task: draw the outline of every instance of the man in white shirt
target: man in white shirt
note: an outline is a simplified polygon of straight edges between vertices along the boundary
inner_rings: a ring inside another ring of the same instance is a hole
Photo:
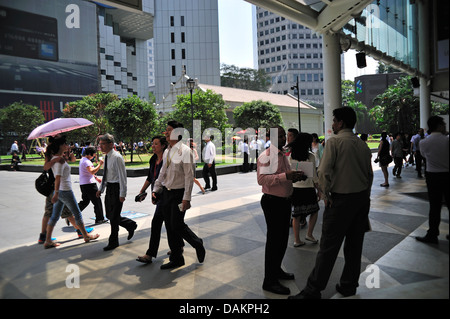
[[[203,162],[204,160],[204,165],[202,173],[205,183],[204,190],[211,189],[211,191],[217,191],[217,175],[215,169],[215,162],[216,150],[215,146],[211,140],[215,137],[212,135],[208,135],[204,138],[206,145],[204,151]],[[211,186],[210,182],[209,175],[211,175],[213,185]]]
[[[106,134],[99,137],[99,144],[101,151],[105,154],[104,173],[100,190],[96,193],[99,198],[106,188],[105,205],[106,217],[110,220],[111,230],[108,245],[102,249],[106,251],[114,249],[119,246],[118,234],[119,232],[119,226],[126,228],[129,233],[127,239],[129,240],[133,237],[137,224],[133,220],[121,216],[122,207],[126,197],[127,191],[127,177],[125,163],[122,157],[118,152],[114,150],[114,137],[110,134]]]
[[[415,237],[420,242],[438,244],[439,226],[441,218],[442,198],[444,197],[447,208],[449,207],[449,137],[446,133],[446,125],[444,119],[439,116],[431,116],[427,122],[430,134],[424,139],[420,141],[420,150],[421,154],[426,160],[426,169],[425,173],[430,207],[429,210],[429,228],[426,235],[422,237]]]
[[[164,135],[169,143],[169,147],[164,151],[163,158],[163,165],[154,186],[152,194],[152,201],[156,205],[157,194],[162,197],[161,202],[161,207],[167,232],[168,241],[171,252],[169,262],[161,266],[161,269],[171,269],[180,267],[184,265],[183,248],[185,239],[196,251],[198,260],[201,264],[205,257],[205,249],[203,245],[203,240],[196,235],[184,222],[185,212],[191,207],[190,203],[194,179],[194,161],[193,154],[189,146],[183,143],[181,140],[183,125],[176,121],[169,121]]]

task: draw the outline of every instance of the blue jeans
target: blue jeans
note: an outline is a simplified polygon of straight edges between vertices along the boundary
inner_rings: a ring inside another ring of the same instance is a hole
[[[52,216],[49,220],[48,225],[55,226],[61,215],[64,205],[71,211],[75,218],[77,226],[83,224],[82,214],[77,203],[76,199],[72,190],[65,191],[59,190],[59,198],[57,202],[53,206]]]

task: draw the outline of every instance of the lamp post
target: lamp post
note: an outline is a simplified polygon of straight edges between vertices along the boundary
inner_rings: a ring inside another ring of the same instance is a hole
[[[298,116],[299,128],[299,132],[301,132],[301,122],[300,105],[300,97],[299,82],[298,75],[297,78],[296,85],[292,86],[291,89],[292,90],[297,89],[298,107]]]
[[[191,104],[191,116],[192,130],[191,134],[192,133],[191,137],[193,138],[194,128],[193,105],[193,90],[195,87],[195,80],[191,78],[189,78],[186,82],[187,88],[188,88],[190,92]]]

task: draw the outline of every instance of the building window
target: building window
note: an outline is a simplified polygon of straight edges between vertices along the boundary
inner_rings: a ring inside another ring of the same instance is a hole
[[[183,16],[181,16],[181,26],[184,26],[185,24],[185,17]]]
[[[172,66],[172,76],[176,76],[176,67],[174,66]]]
[[[171,43],[175,43],[175,35],[172,31],[171,36]]]
[[[185,49],[182,49],[181,54],[182,52],[182,59],[186,59],[186,54]]]
[[[175,58],[175,49],[171,49],[171,59],[174,60]]]
[[[181,32],[181,42],[184,43],[185,43],[185,32]]]
[[[170,26],[173,27],[174,25],[174,16],[170,16]]]

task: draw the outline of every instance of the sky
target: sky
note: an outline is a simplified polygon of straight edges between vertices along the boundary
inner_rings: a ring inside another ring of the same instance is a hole
[[[221,64],[235,65],[241,68],[257,68],[257,62],[255,56],[255,44],[253,38],[252,5],[244,0],[218,0],[219,18],[219,29],[220,61]],[[345,78],[353,81],[355,77],[368,74],[375,74],[375,72],[378,62],[367,56],[366,57],[367,67],[362,69],[357,68],[355,54],[358,52],[350,50],[344,54]]]

